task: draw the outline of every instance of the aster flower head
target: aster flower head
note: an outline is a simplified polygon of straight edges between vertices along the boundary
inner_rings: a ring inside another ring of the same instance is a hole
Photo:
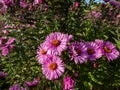
[[[9,38],[7,42],[5,43],[8,45],[9,45],[15,42],[17,40],[14,38]]]
[[[39,83],[40,82],[36,79],[32,81],[27,81],[23,84],[26,86],[30,87],[34,87],[38,85]]]
[[[7,6],[6,6],[4,1],[2,0],[0,0],[0,13],[5,13],[7,9]]]
[[[18,84],[13,85],[8,89],[11,90],[27,90],[27,89],[22,87],[21,89],[20,84],[16,83]]]
[[[13,6],[14,4],[14,0],[4,0],[5,4],[8,6]]]
[[[45,43],[44,43],[40,44],[40,46],[38,47],[37,54],[37,59],[39,63],[42,63],[45,57],[47,57],[47,56],[52,54],[47,50],[49,49]]]
[[[63,72],[64,74],[65,66],[63,62],[60,57],[51,55],[52,56],[46,57],[46,58],[43,62],[42,67],[42,71],[46,78],[50,80],[58,79],[61,75],[62,77]]]
[[[20,7],[25,8],[28,6],[27,2],[24,0],[20,0]]]
[[[95,43],[101,48],[102,45],[104,41],[100,39],[95,39]]]
[[[1,71],[0,72],[0,78],[6,78],[8,75],[9,74]]]
[[[69,47],[69,53],[70,53],[72,57],[71,60],[73,60],[73,58],[76,64],[79,63],[83,63],[87,61],[87,53],[86,55],[87,51],[87,48],[85,44],[81,42],[73,42]]]
[[[102,50],[103,54],[107,57],[108,60],[113,60],[118,58],[120,54],[120,53],[112,43],[108,41],[106,43],[105,40],[102,46]]]
[[[52,53],[50,54],[61,55],[62,51],[66,50],[67,49],[67,45],[70,40],[72,39],[72,35],[65,34],[58,32],[54,32],[56,33],[51,33],[51,34],[47,36],[46,41],[45,40],[47,47],[48,45],[49,51],[50,52]]]
[[[102,57],[102,52],[98,45],[94,42],[88,42],[86,43],[87,47],[87,51],[88,59],[91,60],[95,60],[101,57]]]
[[[34,0],[34,4],[36,5],[37,4],[41,4],[45,1],[43,0]]]
[[[111,1],[109,2],[112,6],[116,6],[120,4],[116,1]]]
[[[75,82],[71,77],[68,76],[64,78],[64,83],[63,81],[64,85],[64,89],[62,90],[74,90],[74,86]]]
[[[75,3],[74,1],[73,7],[78,8],[80,6],[80,2],[76,1]]]
[[[1,48],[1,51],[3,52],[1,52],[3,56],[7,56],[9,53],[9,49],[7,45],[3,45]]]

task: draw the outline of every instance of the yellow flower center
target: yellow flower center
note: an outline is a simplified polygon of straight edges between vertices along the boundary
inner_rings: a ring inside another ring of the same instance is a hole
[[[3,3],[0,2],[0,10],[3,6]]]
[[[112,52],[110,48],[106,46],[104,46],[104,51],[107,53],[111,53]]]
[[[55,39],[52,41],[52,45],[57,47],[58,46],[59,46],[61,42],[59,40]]]
[[[45,55],[47,52],[45,49],[42,49],[41,52],[41,54]]]
[[[95,53],[94,49],[90,48],[88,48],[87,51],[88,54],[94,54]]]
[[[55,63],[51,63],[49,66],[50,70],[56,70],[57,68],[57,64]]]

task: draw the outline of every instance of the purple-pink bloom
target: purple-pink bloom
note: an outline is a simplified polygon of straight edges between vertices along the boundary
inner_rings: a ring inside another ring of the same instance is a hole
[[[32,81],[27,81],[23,84],[26,86],[30,87],[34,87],[38,85],[39,83],[40,82],[36,79]]]
[[[2,43],[2,42],[8,38],[6,36],[2,36],[1,38],[0,36],[0,47]]]
[[[45,42],[47,47],[49,48],[49,52],[52,54],[57,55],[61,55],[62,51],[66,50],[67,48],[68,42],[72,39],[72,35],[65,34],[58,32],[53,32],[55,33],[50,33],[52,34],[48,35]]]
[[[114,44],[108,41],[105,41],[97,39],[95,41],[97,45],[98,45],[102,52],[102,54],[106,56],[108,60],[113,60],[118,58],[120,54],[120,53],[116,48]]]
[[[87,48],[85,44],[81,42],[73,42],[69,47],[69,53],[70,53],[72,57],[71,60],[74,60],[76,64],[81,63],[85,63],[87,61],[87,57],[88,57],[86,53],[87,53]]]
[[[108,42],[104,42],[103,45],[103,50],[102,48],[103,53],[107,58],[109,60],[113,60],[118,58],[120,54],[120,53],[111,42],[107,41]]]
[[[19,85],[18,83],[14,85],[9,88],[9,90],[27,90],[27,89],[22,87],[21,89],[20,84]]]
[[[104,41],[99,39],[95,39],[95,43],[101,48],[101,44],[102,45]]]
[[[5,4],[8,6],[13,6],[14,4],[14,0],[4,0]]]
[[[41,4],[45,1],[43,0],[34,0],[34,4],[36,5],[37,4]]]
[[[37,59],[39,63],[42,63],[45,57],[47,57],[47,55],[51,55],[51,54],[48,50],[48,48],[46,44],[44,43],[40,44],[40,46],[38,47],[37,54]]]
[[[75,81],[70,77],[68,76],[64,78],[64,82],[62,83],[64,83],[64,87],[63,90],[74,90]]]
[[[46,78],[50,80],[58,79],[61,75],[62,76],[65,70],[65,65],[61,59],[60,57],[51,55],[51,56],[45,58],[45,60],[43,62],[42,67],[42,71]]]
[[[103,15],[101,13],[96,11],[93,11],[91,12],[94,17],[95,19],[96,17],[96,19],[101,17]]]
[[[7,56],[9,53],[9,49],[7,45],[6,45],[1,48],[2,52],[3,57],[4,56]]]
[[[102,57],[102,52],[98,45],[94,42],[88,42],[86,43],[87,47],[87,51],[88,59],[90,60],[94,60],[98,59]]]
[[[28,6],[27,2],[24,0],[20,0],[20,7],[25,8]]]
[[[80,6],[80,2],[76,1],[75,3],[74,1],[73,7],[78,8]]]
[[[9,45],[16,41],[16,39],[14,38],[9,38],[7,42],[5,43],[8,45]]]
[[[5,13],[7,9],[7,6],[6,6],[4,1],[2,0],[0,0],[0,13]]]
[[[6,78],[8,75],[9,74],[1,71],[0,72],[0,78]]]
[[[109,2],[112,6],[116,6],[120,4],[116,1],[112,1],[112,0]]]
[[[6,30],[2,30],[3,34],[7,34],[10,33]]]
[[[14,46],[15,45],[11,44],[17,40],[14,38],[9,38],[7,42],[5,43],[2,42],[7,39],[5,38],[7,37],[1,37],[0,40],[0,49],[3,56],[5,56],[9,54],[9,50],[14,48]]]

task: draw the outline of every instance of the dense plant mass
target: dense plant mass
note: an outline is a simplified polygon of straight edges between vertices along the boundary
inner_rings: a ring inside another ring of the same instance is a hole
[[[87,4],[85,0],[0,0],[0,62],[0,90],[116,90],[120,89],[120,27],[120,2],[117,0],[105,0],[101,3],[97,3],[92,0]]]

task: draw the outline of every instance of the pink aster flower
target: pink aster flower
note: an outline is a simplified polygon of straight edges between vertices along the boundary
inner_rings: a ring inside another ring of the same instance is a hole
[[[24,0],[20,0],[20,7],[25,8],[28,6],[27,2]]]
[[[46,57],[51,54],[50,53],[48,50],[48,48],[46,44],[44,43],[43,43],[39,45],[41,46],[38,47],[37,54],[37,59],[39,63],[42,63],[45,57]]]
[[[14,0],[4,0],[5,4],[8,6],[13,6],[14,4]]]
[[[73,42],[69,47],[70,54],[72,55],[72,56],[71,60],[75,59],[74,60],[76,64],[79,63],[83,63],[87,61],[87,57],[88,57],[86,53],[87,53],[87,48],[85,44],[81,42]]]
[[[2,0],[0,0],[0,13],[5,13],[7,9],[7,6],[6,6],[4,1]]]
[[[21,89],[20,84],[16,84],[12,86],[8,89],[11,90],[27,90],[27,89],[22,87]]]
[[[0,72],[0,78],[6,78],[8,75],[9,74],[1,71]]]
[[[45,0],[34,0],[34,4],[42,4],[44,1]]]
[[[2,30],[3,34],[8,34],[10,32],[6,30]]]
[[[118,58],[120,54],[120,52],[116,49],[115,45],[112,45],[114,44],[108,41],[105,41],[97,39],[95,41],[98,46],[99,46],[102,51],[102,54],[106,56],[108,60],[113,60]]]
[[[42,71],[44,75],[45,75],[47,79],[52,80],[57,79],[64,73],[65,67],[65,66],[62,60],[60,60],[62,59],[56,56],[52,56],[52,55],[48,57],[43,61],[42,67]]]
[[[72,39],[72,35],[65,34],[58,32],[54,32],[56,33],[52,33],[48,36],[47,37],[45,43],[46,41],[46,44],[48,47],[50,51],[48,51],[52,53],[50,54],[61,55],[62,51],[63,51],[67,49],[68,42]]]
[[[113,60],[118,58],[120,54],[120,52],[116,49],[115,45],[112,45],[114,44],[108,41],[106,43],[105,40],[102,46],[103,50],[102,48],[103,53],[107,58],[109,60]]]
[[[93,17],[97,19],[101,17],[103,15],[99,12],[97,11],[93,11],[90,13],[94,16]]]
[[[74,90],[74,86],[75,82],[71,77],[68,76],[64,78],[64,89],[62,90]]]
[[[5,43],[2,42],[7,39],[5,38],[7,37],[1,37],[0,40],[0,49],[3,56],[5,56],[9,54],[10,49],[13,49],[14,47],[15,46],[11,43],[14,43],[16,39],[14,38],[9,38],[7,42]]]
[[[0,45],[1,45],[3,41],[7,39],[7,37],[6,36],[2,36],[1,38],[0,36]]]
[[[9,38],[7,42],[5,43],[8,45],[9,45],[16,41],[16,39],[14,38]]]
[[[87,51],[88,59],[91,60],[95,60],[102,57],[102,52],[98,45],[94,42],[88,42],[86,43],[87,47]]]
[[[74,1],[73,7],[78,8],[80,6],[80,2],[76,1],[75,3]]]
[[[3,45],[1,49],[2,52],[1,52],[3,56],[7,56],[9,53],[9,49],[7,45]]]
[[[24,83],[24,85],[30,87],[34,87],[38,85],[39,83],[40,82],[36,79],[32,81],[28,81]]]

